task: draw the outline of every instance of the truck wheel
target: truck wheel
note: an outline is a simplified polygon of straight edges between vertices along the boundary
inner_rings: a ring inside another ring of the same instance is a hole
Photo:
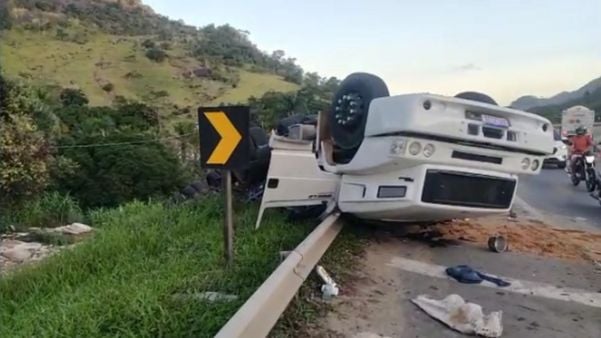
[[[489,96],[485,94],[477,92],[469,91],[465,91],[467,92],[462,92],[456,95],[455,96],[455,97],[464,99],[469,100],[485,103],[496,105],[498,105],[496,101]]]
[[[389,96],[388,88],[382,79],[374,75],[366,73],[353,73],[344,79],[334,97],[330,113],[328,118],[333,140],[337,147],[352,154],[351,158],[362,143],[369,107],[372,100],[381,97]]]

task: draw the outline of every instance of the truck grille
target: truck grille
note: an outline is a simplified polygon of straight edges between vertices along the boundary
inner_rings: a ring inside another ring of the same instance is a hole
[[[514,180],[482,175],[457,172],[433,170],[427,170],[426,177],[422,194],[422,201],[428,203],[471,207],[501,209],[507,209],[511,204],[517,182]]]

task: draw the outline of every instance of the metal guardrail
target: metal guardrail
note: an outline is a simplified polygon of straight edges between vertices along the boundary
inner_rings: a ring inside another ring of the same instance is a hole
[[[215,338],[245,338],[266,337],[313,268],[342,229],[342,223],[338,221],[340,214],[336,213],[327,217],[305,240],[298,245],[233,316],[217,334]]]

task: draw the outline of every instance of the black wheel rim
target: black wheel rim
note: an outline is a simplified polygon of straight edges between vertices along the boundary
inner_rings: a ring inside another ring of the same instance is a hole
[[[336,124],[345,129],[352,129],[357,127],[360,123],[365,112],[365,105],[361,96],[357,93],[353,92],[349,92],[341,96],[336,102],[334,109],[334,116]]]

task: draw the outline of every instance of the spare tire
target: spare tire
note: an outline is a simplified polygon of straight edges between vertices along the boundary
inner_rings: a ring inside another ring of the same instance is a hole
[[[465,91],[467,92],[462,92],[456,95],[455,96],[455,97],[464,99],[469,100],[486,103],[496,105],[498,105],[496,101],[489,96],[485,94],[479,92],[469,91]]]
[[[387,87],[383,80],[377,76],[366,73],[353,73],[344,79],[334,97],[330,113],[328,118],[333,140],[336,147],[350,153],[351,158],[359,147],[363,140],[366,122],[370,104],[373,99],[389,96],[389,92]]]

